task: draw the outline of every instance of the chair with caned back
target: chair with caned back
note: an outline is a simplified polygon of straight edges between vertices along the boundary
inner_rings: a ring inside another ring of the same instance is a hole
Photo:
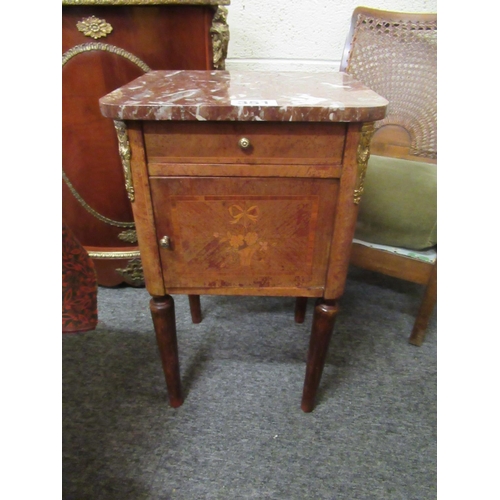
[[[437,74],[437,15],[393,12],[361,7],[353,11],[350,30],[345,45],[340,70],[350,74],[389,101],[386,118],[375,123],[375,130],[370,146],[371,153],[362,189],[358,221],[352,249],[351,265],[425,285],[425,291],[409,340],[413,345],[421,345],[424,339],[429,319],[436,303],[437,277]],[[300,322],[303,318],[305,299],[298,298],[296,306],[296,320]]]
[[[409,340],[411,344],[419,345],[423,342],[429,319],[436,302],[437,278],[437,39],[437,15],[391,12],[359,7],[353,13],[350,31],[346,41],[340,70],[350,74],[387,99],[389,103],[386,118],[375,123],[375,132],[371,144],[371,154],[366,175],[351,260],[353,265],[425,285],[425,292]]]

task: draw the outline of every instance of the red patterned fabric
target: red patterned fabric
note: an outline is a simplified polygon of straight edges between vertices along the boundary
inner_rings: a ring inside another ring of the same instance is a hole
[[[95,329],[98,320],[97,305],[97,279],[94,265],[86,251],[74,236],[70,229],[63,223],[62,234],[62,333],[71,333],[87,331]]]

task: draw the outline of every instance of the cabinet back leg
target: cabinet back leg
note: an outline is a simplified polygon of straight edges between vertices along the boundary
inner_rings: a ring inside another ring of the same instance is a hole
[[[306,297],[298,297],[296,298],[295,307],[295,322],[300,324],[304,322],[307,306],[308,298]]]
[[[202,320],[201,309],[200,296],[198,295],[188,295],[189,301],[190,310],[192,321],[195,324],[199,324]]]

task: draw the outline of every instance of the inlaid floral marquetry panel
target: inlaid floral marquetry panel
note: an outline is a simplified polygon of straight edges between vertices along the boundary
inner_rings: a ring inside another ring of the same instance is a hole
[[[168,235],[172,243],[172,250],[162,250],[161,256],[168,286],[183,286],[188,282],[197,286],[297,286],[301,285],[312,286],[325,278],[315,264],[326,251],[327,237],[331,229],[325,216],[329,206],[333,210],[332,206],[336,193],[336,181],[319,183],[313,180],[306,184],[305,189],[299,189],[289,180],[278,180],[264,181],[257,179],[236,181],[219,179],[219,185],[224,185],[229,195],[219,194],[217,189],[212,195],[213,180],[184,181],[186,185],[198,184],[197,193],[208,190],[206,195],[182,195],[183,181],[152,179],[151,182],[159,235]],[[284,184],[288,187],[290,194],[283,195],[279,192]],[[317,232],[318,224],[323,224],[324,232]],[[168,208],[165,202],[168,196]]]

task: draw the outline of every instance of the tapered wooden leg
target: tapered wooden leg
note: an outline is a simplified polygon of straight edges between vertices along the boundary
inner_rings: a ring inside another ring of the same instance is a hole
[[[317,302],[314,309],[313,321],[308,354],[306,372],[301,407],[304,412],[310,412],[313,410],[317,391],[321,378],[326,358],[328,347],[333,330],[335,319],[339,309],[336,301],[327,301],[319,299]]]
[[[196,324],[200,323],[202,319],[201,312],[200,296],[198,295],[188,295],[189,301],[190,310],[192,319],[192,322]]]
[[[153,297],[150,302],[150,307],[163,368],[169,397],[170,405],[175,408],[180,406],[183,402],[181,387],[180,372],[179,366],[174,302],[171,296],[167,295],[162,297]]]
[[[296,298],[295,309],[295,322],[298,323],[302,323],[304,322],[307,305],[308,299],[307,297],[298,297]]]
[[[433,268],[425,291],[424,296],[417,315],[412,332],[409,338],[409,343],[417,346],[421,346],[425,338],[428,323],[437,301],[437,262]]]

